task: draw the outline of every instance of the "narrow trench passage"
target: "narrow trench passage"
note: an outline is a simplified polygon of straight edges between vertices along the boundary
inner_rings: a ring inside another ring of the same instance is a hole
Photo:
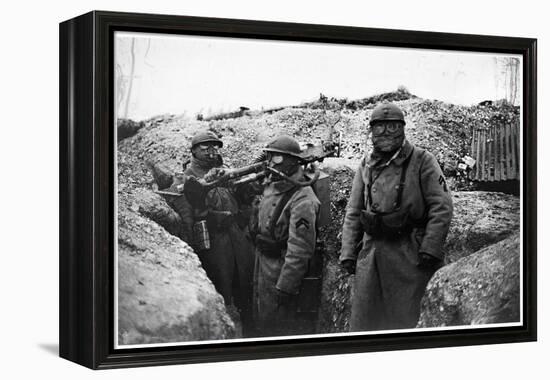
[[[163,199],[162,203],[164,207],[160,207],[147,210],[140,208],[139,213],[144,217],[156,223],[165,229],[166,231],[179,240],[187,244],[190,248],[198,257],[202,268],[214,286],[214,281],[209,276],[199,255],[193,249],[190,243],[184,240],[182,232],[182,222],[181,217],[174,206],[172,201],[168,198],[171,196],[157,194],[157,196]],[[224,302],[225,310],[235,325],[235,337],[238,338],[242,337],[242,326],[240,314],[236,307],[232,305],[228,305]],[[223,297],[216,287],[214,287],[222,299]]]

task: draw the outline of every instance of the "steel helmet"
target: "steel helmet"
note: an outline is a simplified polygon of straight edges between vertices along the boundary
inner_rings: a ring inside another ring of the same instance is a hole
[[[377,121],[400,121],[405,123],[404,115],[402,111],[399,107],[392,103],[385,102],[376,106],[373,111],[370,118],[369,124],[371,125]]]
[[[281,135],[269,142],[264,150],[266,152],[275,152],[285,154],[299,158],[302,158],[300,146],[298,142],[293,138],[289,136],[285,135]]]
[[[193,149],[196,145],[208,142],[214,142],[216,143],[221,147],[219,148],[223,147],[223,143],[221,139],[219,139],[215,133],[211,131],[202,131],[194,135],[191,141],[191,148]]]

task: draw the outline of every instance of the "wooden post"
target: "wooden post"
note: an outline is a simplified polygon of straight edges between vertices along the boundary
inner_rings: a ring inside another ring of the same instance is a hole
[[[494,129],[493,143],[494,149],[494,177],[496,181],[500,181],[501,180],[500,169],[500,157],[501,153],[499,148],[500,126],[495,126]]]
[[[475,147],[476,151],[475,155],[476,163],[476,167],[474,179],[479,181],[481,172],[480,170],[481,166],[480,153],[480,130],[476,128],[474,134]]]
[[[494,142],[494,138],[495,138],[494,134],[495,130],[493,126],[489,128],[489,135],[488,142],[489,146],[488,165],[488,171],[489,179],[490,181],[494,181],[495,177],[495,171],[494,158],[496,154]]]
[[[510,131],[510,125],[507,123],[505,126],[505,142],[506,156],[505,154],[506,160],[506,165],[507,179],[513,179],[512,171],[511,166],[511,162],[510,157],[511,159]]]
[[[471,129],[472,133],[471,134],[471,143],[470,156],[476,159],[476,164],[477,162],[477,157],[475,148],[475,144],[476,138],[475,140],[476,132],[477,132],[474,125]],[[475,169],[474,172],[470,171],[468,176],[471,178],[473,174],[474,179],[475,179],[477,172],[477,165],[475,165]]]
[[[512,164],[512,168],[514,175],[513,179],[519,179],[518,168],[519,170],[517,151],[518,146],[517,137],[516,127],[515,123],[510,125],[511,131],[511,142]]]
[[[481,132],[481,136],[480,143],[482,148],[481,157],[482,170],[481,175],[481,180],[484,181],[486,180],[486,130],[482,128]]]
[[[501,180],[506,180],[505,163],[506,157],[504,147],[505,131],[505,127],[506,126],[502,125],[499,130],[499,135],[500,155],[499,159],[500,169],[500,176]]]

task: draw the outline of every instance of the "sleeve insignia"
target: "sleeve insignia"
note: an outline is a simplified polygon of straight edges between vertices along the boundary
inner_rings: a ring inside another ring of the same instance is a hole
[[[303,226],[304,227],[307,229],[309,229],[310,225],[309,221],[308,221],[304,218],[300,218],[296,223],[296,229],[298,229]]]

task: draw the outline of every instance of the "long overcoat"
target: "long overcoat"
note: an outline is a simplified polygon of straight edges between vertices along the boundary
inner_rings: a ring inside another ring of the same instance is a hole
[[[271,238],[279,242],[286,242],[286,247],[281,248],[279,255],[266,254],[260,249],[256,248],[256,260],[254,280],[254,303],[259,331],[261,335],[289,335],[313,332],[311,324],[297,313],[299,295],[303,279],[307,271],[309,262],[315,252],[316,234],[316,226],[320,206],[320,202],[310,186],[295,188],[292,183],[284,181],[276,181],[265,187],[259,207],[256,230],[260,234],[264,236],[271,236],[270,225],[281,202],[286,202],[276,221]],[[278,290],[290,295],[290,302],[280,305],[278,302]],[[303,177],[303,172],[301,168],[293,177],[298,178]]]
[[[173,204],[182,218],[183,236],[194,247],[204,269],[217,290],[224,298],[226,305],[235,304],[241,311],[241,318],[245,329],[250,325],[252,317],[252,298],[254,263],[254,248],[252,243],[247,237],[247,231],[236,223],[236,217],[242,207],[230,189],[222,187],[215,187],[206,194],[206,210],[193,207],[183,194]],[[199,250],[194,243],[192,227],[195,222],[203,218],[206,219],[210,237],[210,250]],[[204,177],[208,171],[199,165],[196,160],[192,160],[185,172],[185,176]]]
[[[415,327],[420,313],[420,303],[426,286],[437,267],[426,268],[419,266],[419,253],[423,252],[443,260],[444,256],[443,247],[452,217],[452,198],[439,164],[432,154],[406,141],[399,152],[390,162],[383,162],[375,155],[363,159],[355,175],[344,221],[340,261],[347,260],[356,260],[356,272],[353,290],[350,326],[351,331],[395,329]],[[365,210],[384,213],[394,211],[397,200],[403,169],[406,169],[402,194],[401,209],[408,213],[410,220],[423,221],[408,232],[397,236],[372,236],[365,232],[361,220],[361,212]],[[368,185],[371,181],[371,203],[368,199]]]

